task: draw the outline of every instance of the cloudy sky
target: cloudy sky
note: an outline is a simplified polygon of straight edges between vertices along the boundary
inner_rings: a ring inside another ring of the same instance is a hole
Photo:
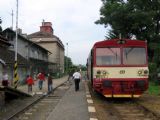
[[[99,19],[100,15],[99,14],[99,10],[102,5],[102,4],[101,0],[19,0],[19,14],[18,25],[23,31],[23,33],[31,34],[32,33],[39,31],[39,28],[43,19],[47,22],[52,22],[52,26],[54,30],[54,34],[59,37],[62,41],[65,47],[66,51],[65,50],[65,55],[67,55],[67,47],[68,49],[68,55],[72,60],[73,63],[77,65],[80,64],[85,65],[89,52],[91,48],[95,42],[100,40],[104,40],[107,33],[106,27],[105,29],[103,25],[96,25],[94,22]],[[1,1],[0,8],[0,16],[2,19],[2,28],[4,29],[11,26],[12,24],[12,17],[11,15],[13,9],[14,13],[14,26],[13,26],[15,29],[16,17],[16,0],[0,0]],[[66,43],[68,43],[68,48],[66,44]]]

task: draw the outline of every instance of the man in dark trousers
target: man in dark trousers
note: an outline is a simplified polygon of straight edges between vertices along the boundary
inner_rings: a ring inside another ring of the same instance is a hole
[[[79,83],[81,79],[81,75],[78,71],[77,69],[76,71],[73,75],[73,77],[75,84],[75,91],[78,91],[79,89]]]
[[[37,76],[37,77],[39,81],[39,89],[42,90],[43,85],[43,81],[45,81],[45,76],[41,71]]]

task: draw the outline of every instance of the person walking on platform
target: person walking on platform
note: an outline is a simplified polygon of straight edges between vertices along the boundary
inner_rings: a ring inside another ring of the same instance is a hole
[[[41,91],[43,87],[43,81],[45,81],[45,75],[44,74],[40,72],[37,76],[37,77],[39,81],[38,80],[39,88]]]
[[[28,93],[31,92],[32,92],[32,85],[34,85],[34,81],[32,77],[29,75],[27,77],[26,83],[27,81],[28,89]]]
[[[9,82],[8,80],[8,76],[7,72],[3,72],[2,81],[2,85],[4,86],[8,86]]]
[[[53,85],[53,81],[51,80],[53,80],[51,75],[49,73],[48,75],[48,92],[51,92],[53,90],[53,86],[51,85]]]
[[[75,73],[74,71],[73,77],[75,84],[75,91],[78,91],[79,89],[79,83],[81,79],[81,75],[78,71],[77,69]]]

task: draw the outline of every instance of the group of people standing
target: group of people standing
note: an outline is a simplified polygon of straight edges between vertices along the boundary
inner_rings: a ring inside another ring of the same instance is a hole
[[[45,81],[45,74],[41,72],[37,74],[34,78],[30,75],[27,75],[26,79],[26,83],[28,86],[28,92],[32,92],[32,87],[35,83],[35,81],[38,81],[38,84],[39,90],[42,90],[43,86],[43,82]],[[2,85],[8,87],[10,83],[9,84],[9,80],[8,77],[9,79],[7,72],[5,71],[3,72],[2,81]],[[51,80],[53,80],[51,75],[49,73],[47,77],[48,88],[48,92],[51,92],[53,89],[53,81]]]
[[[36,80],[34,80],[31,76],[27,76],[27,80],[26,81],[28,85],[28,92],[31,92],[32,90],[32,86],[34,85],[34,81],[38,80],[38,84],[39,90],[42,90],[43,86],[43,82],[45,81],[45,77],[44,73],[41,72],[37,74],[39,75],[36,76]],[[80,81],[82,78],[82,77],[79,71],[77,70],[71,75],[72,74],[68,75],[73,78],[75,83],[75,91],[78,91],[79,89],[79,85]],[[53,80],[51,75],[49,73],[48,75],[48,80],[47,78],[48,86],[48,92],[51,92],[53,89],[53,81],[51,80]]]
[[[26,82],[28,86],[28,92],[32,92],[32,87],[34,84],[34,82],[38,80],[38,84],[39,90],[42,90],[43,86],[43,82],[45,81],[45,74],[41,72],[37,74],[36,78],[33,79],[31,75],[28,75],[26,81]],[[47,78],[48,88],[48,92],[51,92],[53,89],[53,81],[51,80],[53,80],[51,75],[49,73],[48,75],[48,80]]]
[[[41,72],[39,73],[38,73],[33,79],[31,75],[28,75],[26,79],[26,82],[28,86],[28,92],[32,92],[32,86],[34,85],[35,81],[38,81],[38,84],[39,90],[42,90],[44,81],[45,81],[45,74]],[[78,91],[79,89],[79,85],[80,81],[82,78],[82,77],[79,71],[77,70],[75,70],[74,74],[72,71],[72,75],[70,72],[68,81],[70,78],[73,78],[75,83],[75,91]],[[47,77],[48,88],[48,92],[51,92],[53,89],[53,79],[51,75],[49,73]],[[3,74],[3,75],[2,85],[4,86],[8,86],[9,82],[8,79],[8,75],[5,71]]]

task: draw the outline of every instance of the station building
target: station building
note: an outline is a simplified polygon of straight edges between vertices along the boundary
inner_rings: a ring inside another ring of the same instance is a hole
[[[17,68],[20,83],[25,81],[27,75],[32,74],[30,75],[37,74],[38,74],[38,72],[42,71],[46,73],[48,73],[48,56],[50,53],[49,51],[39,45],[34,42],[33,42],[28,39],[22,34],[22,30],[20,29],[18,29],[17,42],[17,56],[18,70]],[[0,56],[1,56],[10,68],[12,68],[10,72],[10,69],[6,70],[10,73],[12,73],[8,75],[11,76],[11,80],[13,80],[13,69],[12,71],[14,65],[15,53],[15,48],[16,32],[13,30],[9,28],[8,28],[4,30],[3,33],[4,38],[12,45],[10,46],[2,52]],[[7,56],[9,57],[4,57]]]
[[[41,26],[40,27],[40,31],[33,33],[27,36],[32,42],[36,42],[39,45],[51,52],[52,53],[48,56],[49,66],[48,66],[50,71],[53,72],[58,73],[56,72],[64,73],[64,46],[62,42],[59,37],[58,38],[55,34],[54,36],[54,31],[52,27],[52,23],[51,22],[47,22],[43,21]]]

